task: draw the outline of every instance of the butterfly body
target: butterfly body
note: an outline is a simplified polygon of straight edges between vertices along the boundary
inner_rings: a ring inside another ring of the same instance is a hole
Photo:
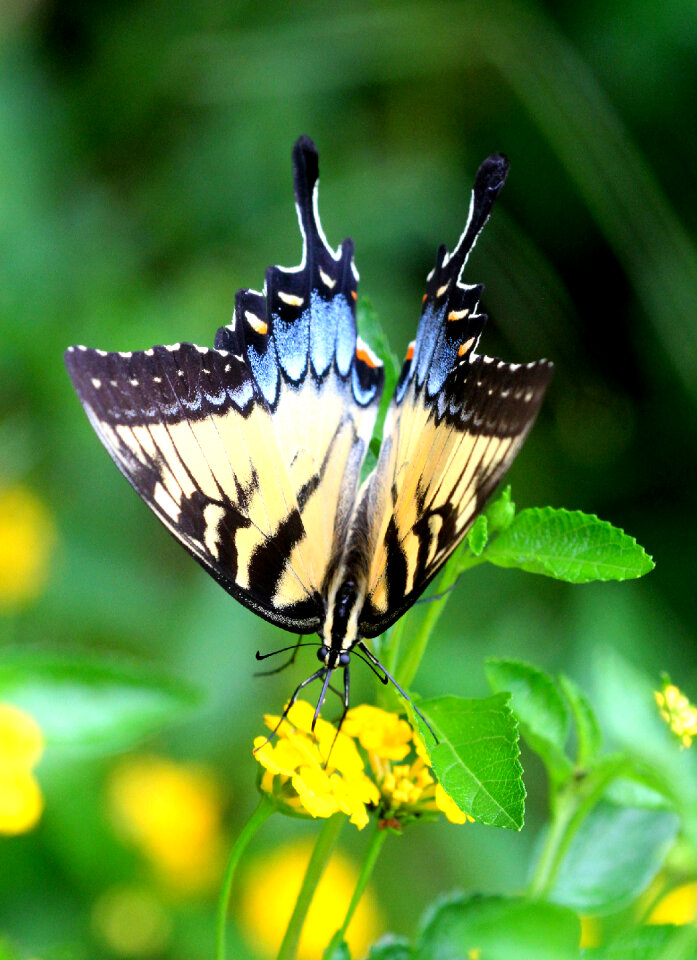
[[[145,502],[186,549],[231,594],[260,616],[296,634],[319,633],[320,669],[311,677],[323,680],[322,702],[332,670],[344,668],[346,704],[351,652],[376,663],[365,641],[382,633],[413,604],[460,543],[521,446],[539,409],[553,367],[545,361],[513,365],[475,353],[487,317],[476,311],[483,287],[460,282],[461,272],[507,173],[507,160],[496,153],[482,164],[476,177],[466,229],[451,255],[441,246],[428,280],[416,338],[409,347],[386,418],[377,466],[359,487],[360,470],[371,438],[384,383],[383,364],[356,332],[357,276],[350,239],[333,251],[324,237],[317,212],[318,158],[313,142],[303,136],[293,150],[296,204],[303,241],[303,259],[297,268],[269,267],[263,291],[238,290],[233,321],[218,331],[213,349],[185,343],[119,354],[73,346],[65,353],[68,371],[88,417],[114,461]]]

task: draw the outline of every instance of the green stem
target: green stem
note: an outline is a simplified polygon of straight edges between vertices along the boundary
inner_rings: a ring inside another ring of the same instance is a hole
[[[558,862],[559,853],[564,845],[564,839],[576,805],[575,798],[562,795],[559,799],[548,829],[542,849],[529,883],[527,893],[533,899],[543,898],[552,885],[556,874],[555,866]]]
[[[360,874],[342,926],[331,941],[337,945],[345,939],[346,933],[359,902],[371,877],[374,867],[388,834],[388,830],[381,829],[378,822],[365,854]]]
[[[585,782],[580,786],[572,782],[558,796],[552,816],[551,823],[543,848],[528,886],[528,895],[535,898],[545,898],[553,887],[561,864],[575,835],[585,819],[604,794],[609,783],[623,774],[623,767],[608,767],[588,776]]]
[[[259,804],[243,828],[234,844],[227,864],[218,904],[216,931],[216,960],[225,960],[226,950],[226,923],[229,906],[229,902],[235,871],[242,854],[249,842],[261,826],[276,809],[266,795],[262,795]]]
[[[396,679],[406,690],[410,687],[424,654],[432,633],[446,605],[449,594],[437,600],[429,602],[428,610],[414,636],[407,646],[396,673]],[[443,593],[452,587],[462,572],[482,562],[480,558],[472,556],[460,558],[459,562],[452,563],[446,567],[438,583],[438,592]]]
[[[279,951],[277,960],[295,960],[303,926],[318,884],[326,868],[346,818],[345,814],[335,814],[325,820],[318,837],[307,867],[301,888]]]

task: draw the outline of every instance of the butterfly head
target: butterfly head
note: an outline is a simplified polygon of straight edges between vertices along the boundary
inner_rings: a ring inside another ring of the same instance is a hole
[[[347,667],[350,663],[350,654],[348,651],[335,648],[335,647],[322,644],[317,652],[317,656],[320,662],[330,669],[334,669],[338,667]]]

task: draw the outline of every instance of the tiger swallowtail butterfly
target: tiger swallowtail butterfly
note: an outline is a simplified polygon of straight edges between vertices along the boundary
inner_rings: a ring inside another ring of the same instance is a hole
[[[213,348],[183,343],[124,353],[70,346],[65,355],[68,372],[89,420],[119,469],[162,523],[225,590],[262,618],[300,636],[318,632],[320,668],[297,687],[285,711],[312,680],[323,682],[314,720],[318,717],[333,671],[344,670],[344,716],[349,704],[349,666],[352,653],[366,659],[384,682],[392,680],[365,642],[380,635],[412,606],[461,542],[519,450],[534,421],[553,370],[549,361],[513,365],[475,352],[487,317],[477,309],[483,286],[461,283],[463,268],[508,173],[508,159],[497,153],[485,160],[476,175],[466,226],[452,254],[441,245],[428,278],[416,338],[410,345],[386,417],[377,465],[361,485],[358,480],[375,422],[384,381],[383,363],[356,333],[357,275],[350,238],[333,251],[323,234],[317,208],[318,153],[310,138],[300,137],[293,149],[295,200],[303,243],[302,263],[294,268],[269,267],[262,292],[238,290],[232,322],[218,330]]]

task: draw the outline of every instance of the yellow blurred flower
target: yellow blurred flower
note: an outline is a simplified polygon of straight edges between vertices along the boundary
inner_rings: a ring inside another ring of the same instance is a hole
[[[43,752],[44,746],[43,736],[37,723],[28,713],[10,704],[0,703],[0,834],[14,835],[26,832],[36,825],[43,810],[43,800],[38,783],[32,772]]]
[[[646,922],[650,924],[662,925],[666,924],[685,925],[697,922],[697,883],[689,883],[675,888],[665,895],[654,908]]]
[[[192,893],[210,888],[218,880],[223,854],[220,829],[221,805],[218,787],[211,773],[199,766],[178,763],[155,755],[128,759],[113,772],[109,786],[110,804],[115,821],[122,834],[138,846],[164,880],[181,892]]]
[[[687,748],[692,745],[693,738],[697,736],[697,707],[691,704],[688,698],[674,684],[664,683],[663,690],[653,692],[661,715],[672,731],[680,740],[683,747]]]
[[[260,787],[291,813],[306,813],[314,817],[328,817],[339,811],[345,812],[360,830],[367,824],[369,810],[375,810],[379,819],[387,826],[398,827],[411,820],[440,811],[452,822],[461,824],[474,819],[461,811],[430,771],[430,760],[423,744],[407,722],[396,715],[365,704],[349,711],[341,731],[319,718],[313,735],[311,727],[315,710],[308,702],[298,700],[278,730],[278,739],[274,745],[262,736],[255,739],[254,746],[255,757],[265,769]],[[271,731],[276,728],[280,718],[267,715],[265,722]],[[369,777],[358,744],[367,756]],[[411,753],[411,762],[392,763],[397,760],[406,760]]]
[[[601,934],[602,930],[600,921],[598,918],[586,915],[580,915],[581,929],[581,934],[579,946],[582,949],[599,946],[601,941]]]
[[[56,537],[53,519],[44,505],[33,493],[20,485],[0,490],[0,610],[9,609],[33,599],[42,592],[49,570],[49,563]]]
[[[240,917],[248,937],[262,956],[275,957],[289,921],[311,853],[311,844],[302,841],[282,846],[260,860],[247,871],[241,892]],[[344,915],[337,912],[337,905],[349,903],[358,879],[358,871],[355,865],[341,854],[334,854],[317,888],[304,925],[297,956],[299,960],[320,960],[328,942],[341,924]],[[347,932],[347,941],[352,957],[364,956],[369,945],[377,936],[381,922],[374,895],[369,888],[358,905]]]
[[[145,887],[133,885],[110,888],[96,901],[92,913],[92,926],[97,935],[108,947],[111,953],[125,957],[143,957],[160,956],[166,948],[171,935],[171,922],[162,904],[151,890]]]

